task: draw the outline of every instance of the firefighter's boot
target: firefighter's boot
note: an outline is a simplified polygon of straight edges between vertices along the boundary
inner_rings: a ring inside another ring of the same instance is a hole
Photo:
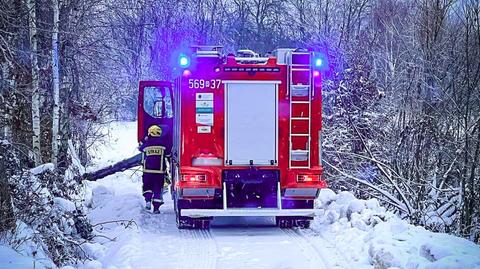
[[[145,209],[149,211],[150,211],[152,206],[150,205],[152,204],[151,201],[146,201],[145,205]]]
[[[164,204],[164,203],[163,199],[153,199],[153,203],[152,201],[153,207],[153,213],[155,214],[159,214],[160,212],[159,210],[160,206]]]
[[[143,180],[144,182],[143,186],[144,190],[143,194],[145,201],[145,209],[149,211],[151,210],[153,193],[151,190],[145,190],[146,184],[148,182],[144,176]]]

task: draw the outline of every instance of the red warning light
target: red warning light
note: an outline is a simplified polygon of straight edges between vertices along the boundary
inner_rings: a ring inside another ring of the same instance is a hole
[[[190,76],[191,75],[191,71],[187,69],[186,68],[183,72],[183,76]]]

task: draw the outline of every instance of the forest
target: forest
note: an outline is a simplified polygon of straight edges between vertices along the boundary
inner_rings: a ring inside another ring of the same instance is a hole
[[[226,55],[240,49],[250,49],[264,55],[278,48],[305,48],[324,53],[328,60],[328,70],[322,73],[323,119],[322,156],[326,180],[332,189],[353,191],[358,197],[379,199],[383,205],[413,224],[480,242],[480,1],[475,0],[138,0],[0,0],[0,197],[0,238],[15,244],[18,237],[7,235],[19,220],[38,230],[37,236],[53,251],[59,245],[65,247],[52,256],[57,266],[73,258],[66,245],[77,245],[82,240],[64,232],[65,227],[47,228],[70,218],[83,239],[91,238],[91,228],[81,207],[70,216],[58,216],[47,206],[54,196],[74,201],[82,186],[74,180],[91,161],[90,153],[99,141],[110,142],[101,131],[102,126],[114,121],[136,120],[138,81],[143,80],[169,80],[173,78],[172,55],[181,48],[197,45],[220,45]],[[50,162],[55,169],[32,176],[31,168]],[[37,192],[44,187],[48,192]]]

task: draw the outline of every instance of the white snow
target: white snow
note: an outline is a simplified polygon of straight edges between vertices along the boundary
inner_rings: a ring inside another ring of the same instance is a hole
[[[318,199],[322,204],[326,205],[330,203],[330,202],[335,200],[336,199],[336,195],[334,191],[330,189],[323,189],[319,191],[321,192],[320,193]]]
[[[91,268],[123,269],[134,268],[230,268],[279,268],[403,268],[407,269],[480,268],[480,247],[467,240],[444,234],[433,233],[409,224],[381,207],[376,199],[359,200],[350,192],[337,193],[328,189],[321,191],[316,205],[322,213],[315,219],[310,229],[278,229],[271,218],[226,218],[215,220],[210,231],[188,230],[177,230],[172,202],[168,197],[160,215],[150,214],[143,209],[143,198],[141,194],[141,173],[135,169],[120,172],[95,182],[85,182],[85,203],[90,209],[88,216],[94,225],[97,236],[92,243],[84,244],[83,249],[92,260],[79,267],[84,269]],[[110,129],[112,143],[100,145],[96,152],[95,165],[89,171],[131,156],[136,153],[136,123],[113,123]],[[70,205],[61,207],[71,209]]]
[[[33,175],[37,175],[42,173],[48,170],[53,171],[54,169],[54,164],[52,163],[45,163],[47,164],[42,164],[34,168],[30,169],[30,171]]]
[[[365,242],[369,243],[370,247],[369,252],[370,258],[379,263],[387,263],[391,262],[391,266],[397,266],[403,268],[480,268],[480,250],[478,246],[473,243],[463,239],[449,235],[429,232],[422,228],[413,226],[394,218],[392,220],[376,225],[365,238]],[[389,253],[389,255],[394,255],[394,259],[382,258],[385,253]]]
[[[75,211],[76,209],[75,205],[72,201],[59,197],[54,197],[53,199],[54,205],[62,211],[71,212]]]
[[[35,233],[29,226],[22,222],[17,222],[16,232],[17,238],[15,249],[8,245],[2,240],[0,240],[0,269],[29,269],[34,268],[38,269],[49,268],[55,268],[55,265],[43,251],[43,250],[30,240]]]
[[[24,256],[20,254],[8,246],[2,245],[0,245],[0,268],[5,268],[5,269],[9,268],[22,269],[27,269],[33,268],[34,260],[30,257]],[[37,264],[37,268],[44,268],[44,267],[40,265],[39,267]]]
[[[82,245],[82,248],[88,256],[94,259],[98,259],[104,256],[105,256],[106,247],[103,245],[95,243],[86,243]]]
[[[380,208],[380,205],[377,199],[370,199],[365,201],[365,204],[367,208],[372,210],[376,210]]]
[[[411,269],[422,268],[428,269],[453,268],[463,269],[468,268],[480,268],[480,247],[469,241],[450,235],[430,232],[421,227],[413,226],[382,208],[376,199],[370,199],[366,201],[356,199],[351,195],[342,192],[337,195],[335,200],[320,204],[320,208],[324,210],[325,215],[317,218],[310,230],[318,232],[334,245],[336,249],[343,253],[344,261],[352,268],[403,268]]]
[[[337,196],[335,200],[337,204],[344,205],[348,205],[351,201],[355,200],[355,198],[353,194],[349,192],[345,191],[341,191]]]
[[[361,213],[366,207],[366,202],[363,200],[358,200],[357,199],[350,201],[350,202],[348,206],[348,213],[349,215],[353,213]]]
[[[101,207],[106,205],[106,203],[114,197],[114,190],[112,190],[112,189],[102,185],[98,185],[93,188],[92,193],[92,197],[90,207],[95,208]]]

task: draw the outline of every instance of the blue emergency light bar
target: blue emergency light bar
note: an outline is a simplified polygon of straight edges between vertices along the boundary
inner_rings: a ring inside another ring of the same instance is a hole
[[[178,59],[178,63],[181,68],[185,68],[189,67],[190,63],[190,58],[186,55],[182,53],[183,54],[180,54]]]
[[[319,70],[324,70],[328,69],[328,61],[327,57],[323,53],[315,52],[313,56],[313,65],[314,69]]]

